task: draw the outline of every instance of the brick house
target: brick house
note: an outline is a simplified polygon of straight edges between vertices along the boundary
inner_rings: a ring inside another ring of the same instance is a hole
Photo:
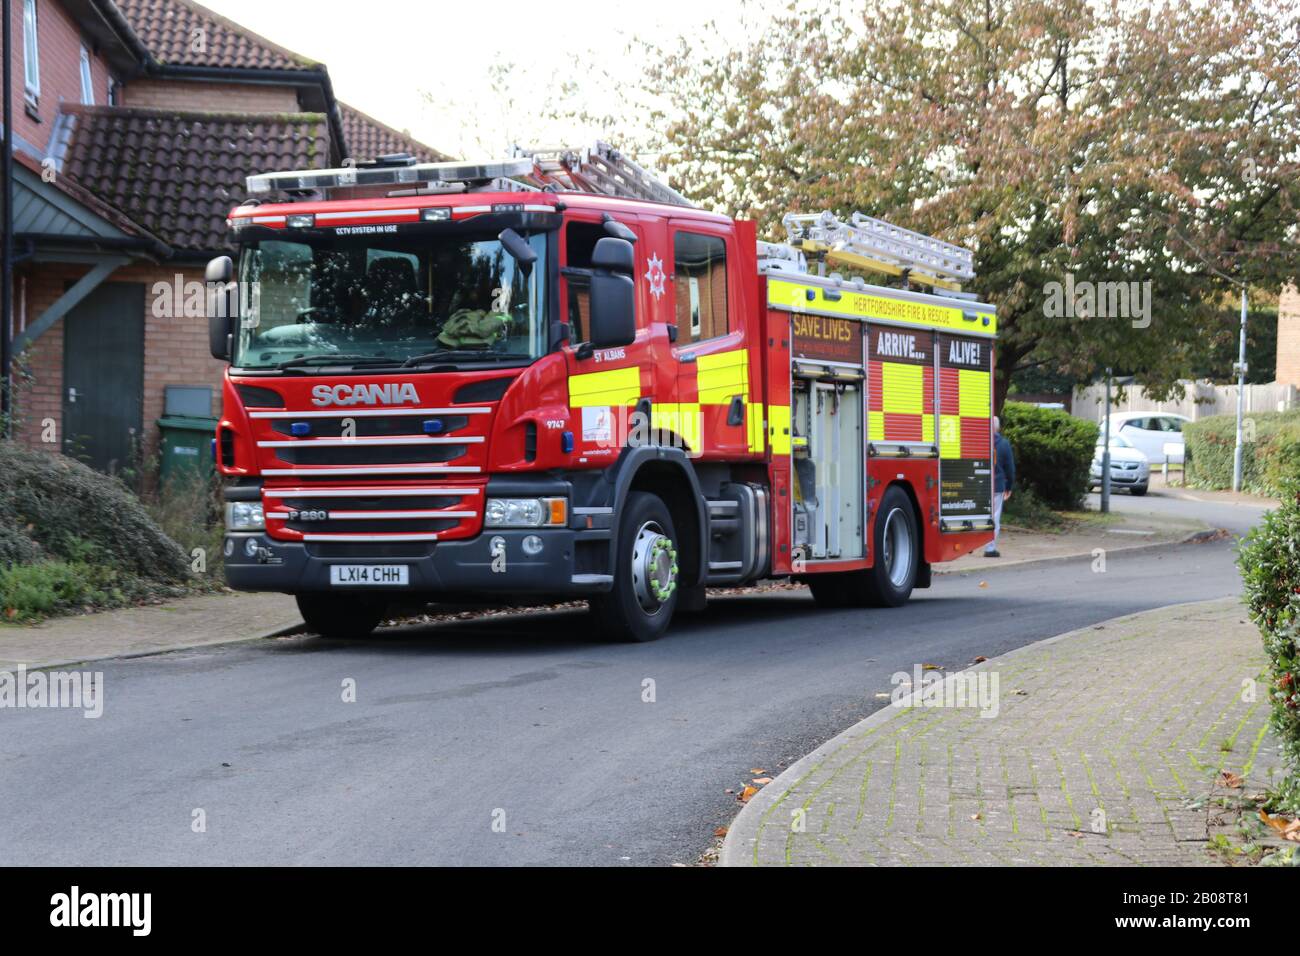
[[[1277,340],[1276,347],[1276,381],[1281,384],[1300,387],[1300,292],[1295,285],[1290,285],[1282,289],[1279,299]]]
[[[209,259],[228,251],[224,217],[244,196],[244,176],[271,169],[325,167],[393,152],[411,152],[428,161],[447,157],[335,99],[326,67],[286,50],[187,0],[13,0],[14,234],[16,258],[10,328],[17,362],[14,399],[16,439],[71,454],[110,472],[154,454],[167,385],[209,387],[213,414],[218,411],[222,366],[207,354],[206,320],[191,293]]]

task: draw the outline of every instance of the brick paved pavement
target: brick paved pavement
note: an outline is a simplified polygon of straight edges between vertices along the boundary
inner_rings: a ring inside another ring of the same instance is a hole
[[[986,691],[997,678],[996,716],[981,717],[979,707],[885,707],[799,761],[750,801],[730,829],[719,862],[724,865],[1102,865],[1207,864],[1204,800],[1224,768],[1247,777],[1247,789],[1265,786],[1279,758],[1276,742],[1266,731],[1268,706],[1261,686],[1254,702],[1243,701],[1243,685],[1265,669],[1260,636],[1234,598],[1143,612],[1037,643],[964,671],[964,675],[984,673]]]

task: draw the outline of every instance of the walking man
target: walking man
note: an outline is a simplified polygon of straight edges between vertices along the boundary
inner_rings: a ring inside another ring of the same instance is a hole
[[[994,526],[994,538],[986,547],[984,553],[986,557],[1001,557],[997,545],[1000,532],[1000,522],[1004,501],[1010,498],[1015,476],[1014,456],[1010,443],[1001,433],[1000,418],[995,416],[992,421],[994,433],[994,483],[992,501],[992,515]]]

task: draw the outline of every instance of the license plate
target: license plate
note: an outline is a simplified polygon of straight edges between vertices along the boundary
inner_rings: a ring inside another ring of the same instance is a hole
[[[337,586],[363,586],[368,585],[391,586],[403,586],[409,584],[409,567],[404,565],[381,565],[357,564],[341,565],[330,565],[330,584]]]

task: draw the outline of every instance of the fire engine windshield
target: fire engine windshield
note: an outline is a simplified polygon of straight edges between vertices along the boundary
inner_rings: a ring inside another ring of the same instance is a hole
[[[497,238],[354,237],[323,236],[264,241],[246,246],[241,259],[240,330],[234,364],[243,369],[331,363],[366,367],[438,356],[452,363],[535,359],[544,352],[545,235],[524,236],[539,257],[531,267],[520,263]]]

